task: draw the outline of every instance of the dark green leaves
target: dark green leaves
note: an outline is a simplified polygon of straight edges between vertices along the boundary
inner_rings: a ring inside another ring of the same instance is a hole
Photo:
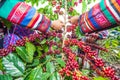
[[[25,48],[26,47],[18,47],[20,46],[16,47],[17,54],[21,57],[23,61],[27,62],[31,62],[29,59],[28,53],[27,52]]]
[[[31,63],[32,62],[34,53],[36,49],[34,45],[28,42],[28,43],[25,44],[26,47],[20,46],[22,47],[17,46],[19,47],[16,47],[17,54],[22,58],[22,60],[28,63]]]
[[[52,62],[48,62],[46,65],[46,71],[50,73],[53,73],[55,70],[55,68]]]
[[[12,53],[11,52],[8,56],[4,57],[3,58],[3,64],[6,71],[6,73],[10,74],[10,75],[15,77],[22,76],[24,72],[25,68],[24,64],[23,63],[17,56]]]
[[[24,80],[41,80],[42,74],[42,68],[41,67],[37,67],[31,71],[30,74],[28,74]]]
[[[57,58],[59,59],[56,59],[56,61],[59,65],[60,64],[61,67],[65,67],[65,63],[61,58]]]
[[[50,73],[49,80],[60,80],[60,76],[58,72],[55,72],[55,67],[53,63],[54,62],[48,62],[46,65],[46,69],[47,73]]]
[[[36,50],[35,46],[32,44],[32,43],[28,42],[24,45],[26,46],[26,50],[28,54],[30,61],[31,62],[32,62],[34,53]]]
[[[0,80],[13,80],[11,76],[7,74],[3,75],[0,75]]]

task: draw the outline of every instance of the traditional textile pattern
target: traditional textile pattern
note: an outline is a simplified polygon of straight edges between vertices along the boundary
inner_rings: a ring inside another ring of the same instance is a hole
[[[15,44],[17,40],[21,39],[16,35],[14,34],[7,34],[4,36],[4,40],[3,47],[6,48],[9,46],[7,45],[14,44]]]
[[[109,34],[108,30],[103,30],[105,31],[101,31],[97,34],[99,34],[99,38],[97,39],[103,39],[107,38]]]
[[[20,2],[16,4],[10,13],[7,19],[12,22],[14,23],[18,23],[19,24],[23,19],[31,7],[26,4],[22,2],[23,3]]]
[[[51,24],[51,21],[46,17],[44,15],[42,21],[38,24],[37,29],[43,32],[46,32],[49,28]]]
[[[6,18],[6,15],[7,17],[7,21],[8,20],[23,27],[25,27],[33,29],[37,29],[42,32],[46,32],[50,26],[51,25],[51,21],[47,18],[41,14],[38,13],[35,8],[34,8],[30,6],[24,2],[20,2],[20,0],[16,0],[14,1],[10,0],[6,0],[5,3],[8,3],[12,5],[13,4],[14,6],[13,7],[9,6],[6,5],[8,4],[2,4],[2,5],[1,7],[9,10],[11,12],[6,12],[8,13],[5,15],[4,15],[0,13],[0,17],[1,16],[4,18]],[[0,11],[2,11],[4,10],[0,8]],[[9,14],[8,16],[7,14],[8,14]]]
[[[29,35],[35,32],[31,30],[26,28],[27,27],[24,28],[18,25],[12,25],[11,29],[8,31],[10,33],[6,33],[4,37],[4,43],[2,43],[4,48],[7,48],[9,46],[7,45],[14,44],[15,44],[17,40],[21,39],[26,36],[27,37],[29,37]]]
[[[22,38],[26,36],[29,37],[30,34],[34,33],[34,31],[29,29],[25,27],[25,28],[18,25],[13,25],[10,30],[10,33],[14,33],[15,34],[19,37]]]
[[[0,2],[1,5],[0,10],[0,17],[2,17],[6,19],[7,19],[8,16],[10,12],[17,3],[21,1],[19,0],[1,0],[5,2],[3,3],[4,2]]]
[[[120,0],[101,0],[101,1],[100,3],[95,5],[94,7],[90,9],[91,10],[85,13],[80,16],[79,21],[80,29],[82,33],[89,33],[96,32],[102,30],[108,29],[116,26],[119,24],[120,24]]]

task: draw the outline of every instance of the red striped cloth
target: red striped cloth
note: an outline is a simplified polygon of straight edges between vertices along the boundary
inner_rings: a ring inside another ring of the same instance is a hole
[[[101,0],[101,2],[95,5],[95,6],[90,9],[91,10],[81,15],[79,19],[79,24],[81,32],[86,33],[90,33],[99,31],[115,27],[119,25],[120,23],[120,0]]]
[[[4,12],[3,9],[4,8],[8,9],[8,12],[7,10],[5,15],[2,14],[4,13],[0,13],[0,16],[4,18],[6,18],[7,15],[7,20],[8,20],[13,23],[17,24],[23,27],[26,27],[32,29],[36,29],[42,32],[46,32],[49,28],[51,24],[51,22],[48,18],[43,15],[38,13],[35,8],[29,5],[24,2],[20,2],[20,0],[16,0],[14,1],[10,0],[6,0],[5,2],[4,0],[4,4],[0,2],[1,6],[0,10]],[[7,6],[8,3],[12,5],[13,5],[13,7],[9,6]]]

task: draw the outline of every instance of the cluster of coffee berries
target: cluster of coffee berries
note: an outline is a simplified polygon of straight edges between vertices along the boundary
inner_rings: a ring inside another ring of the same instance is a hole
[[[72,80],[80,80],[80,78],[81,74],[78,74],[75,70],[72,74]]]
[[[85,76],[81,76],[80,79],[81,80],[91,80],[89,78]]]
[[[78,40],[76,39],[69,39],[64,41],[65,45],[66,46],[73,45],[77,45],[78,44]]]
[[[53,0],[51,1],[50,1],[53,7],[55,7],[54,13],[56,13],[60,15],[64,14],[63,13],[62,9],[61,11],[62,1],[59,1]]]
[[[110,79],[113,80],[120,80],[120,78],[116,77],[118,76],[114,76]]]
[[[69,32],[73,31],[74,33],[75,28],[76,30],[77,24],[75,25],[76,24],[72,24],[72,25],[67,27],[67,32]]]
[[[85,43],[85,44],[95,48],[100,50],[103,51],[108,52],[108,49],[107,49],[103,47],[101,47],[98,45],[97,44]]]
[[[58,38],[62,39],[62,33],[61,32],[53,31],[50,31],[46,32],[44,35],[43,33],[41,37],[46,36],[44,38],[54,37],[58,37]]]
[[[90,80],[88,77],[84,76],[82,76],[82,73],[80,71],[76,70],[72,73],[72,80]]]
[[[72,70],[80,68],[79,67],[78,62],[75,60],[76,56],[74,53],[70,52],[70,53],[66,55],[68,55],[68,59],[66,63],[66,67],[70,70],[72,71]]]
[[[69,7],[68,12],[72,12],[74,9],[73,7]]]
[[[91,47],[89,46],[82,46],[84,52],[89,53],[91,51]]]
[[[4,48],[5,49],[0,49],[0,56],[5,56],[9,54],[9,50]]]
[[[115,70],[114,69],[110,67],[107,67],[103,69],[104,74],[108,77],[109,77],[113,78],[111,77],[115,76]]]
[[[15,44],[11,44],[6,48],[0,49],[0,56],[5,56],[9,54],[11,52],[15,51],[16,47],[19,46],[24,46],[26,42],[30,41],[31,42],[35,40],[35,39],[40,37],[40,34],[36,33],[33,33],[32,35],[31,33],[29,37],[24,37],[21,39],[17,40]]]
[[[85,44],[87,43],[80,41],[79,41],[75,39],[67,39],[69,40],[65,40],[65,45],[68,45],[66,46],[71,45],[76,45],[86,54],[88,54],[86,56],[89,61],[93,64],[94,68],[100,68],[98,69],[102,70],[100,69],[104,67],[104,61],[100,58],[98,58],[97,54],[98,56],[98,54],[97,50],[93,50],[92,51],[91,46]],[[104,70],[103,71],[106,75],[107,77],[114,76],[115,75],[115,71],[113,69],[107,68]],[[68,54],[71,53],[71,49],[70,49],[66,47],[65,48],[64,46],[63,51]],[[72,61],[72,58],[74,58],[74,55],[73,57],[69,59]],[[72,68],[73,67],[69,68],[72,69]],[[69,62],[68,64],[70,64]]]
[[[97,55],[97,52],[95,51],[89,51],[87,54],[87,58],[91,60],[95,58],[94,57],[98,56]]]
[[[97,58],[93,61],[95,61],[95,65],[99,67],[100,67],[104,66],[104,63],[102,59],[101,58]]]
[[[60,73],[63,77],[65,73],[67,76],[70,76],[74,70],[78,70],[79,68],[78,62],[76,61],[76,57],[75,53],[72,52],[72,50],[66,47],[64,47],[63,50],[66,54],[67,58],[66,63],[65,69],[64,67],[61,71],[60,69]]]
[[[73,73],[68,69],[67,68],[67,67],[64,68],[59,71],[59,73],[63,78],[66,74],[66,76],[69,76]]]

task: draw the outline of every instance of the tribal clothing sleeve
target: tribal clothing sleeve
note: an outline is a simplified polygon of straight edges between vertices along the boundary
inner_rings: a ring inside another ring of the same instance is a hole
[[[80,15],[79,22],[80,29],[82,33],[88,33],[97,32],[103,30],[104,30],[118,26],[120,23],[120,0],[101,0],[101,2],[92,7],[89,11],[84,13],[85,14]]]
[[[98,39],[104,39],[108,37],[109,35],[109,34],[108,30],[106,30],[98,32],[98,36],[99,34]]]
[[[46,32],[49,28],[51,24],[51,22],[48,18],[43,15],[38,13],[35,8],[34,8],[30,6],[24,2],[23,2],[20,0],[2,0],[0,3],[0,17],[4,18],[8,20],[13,23],[17,24],[23,27],[26,27],[32,29],[36,29],[42,32]]]

